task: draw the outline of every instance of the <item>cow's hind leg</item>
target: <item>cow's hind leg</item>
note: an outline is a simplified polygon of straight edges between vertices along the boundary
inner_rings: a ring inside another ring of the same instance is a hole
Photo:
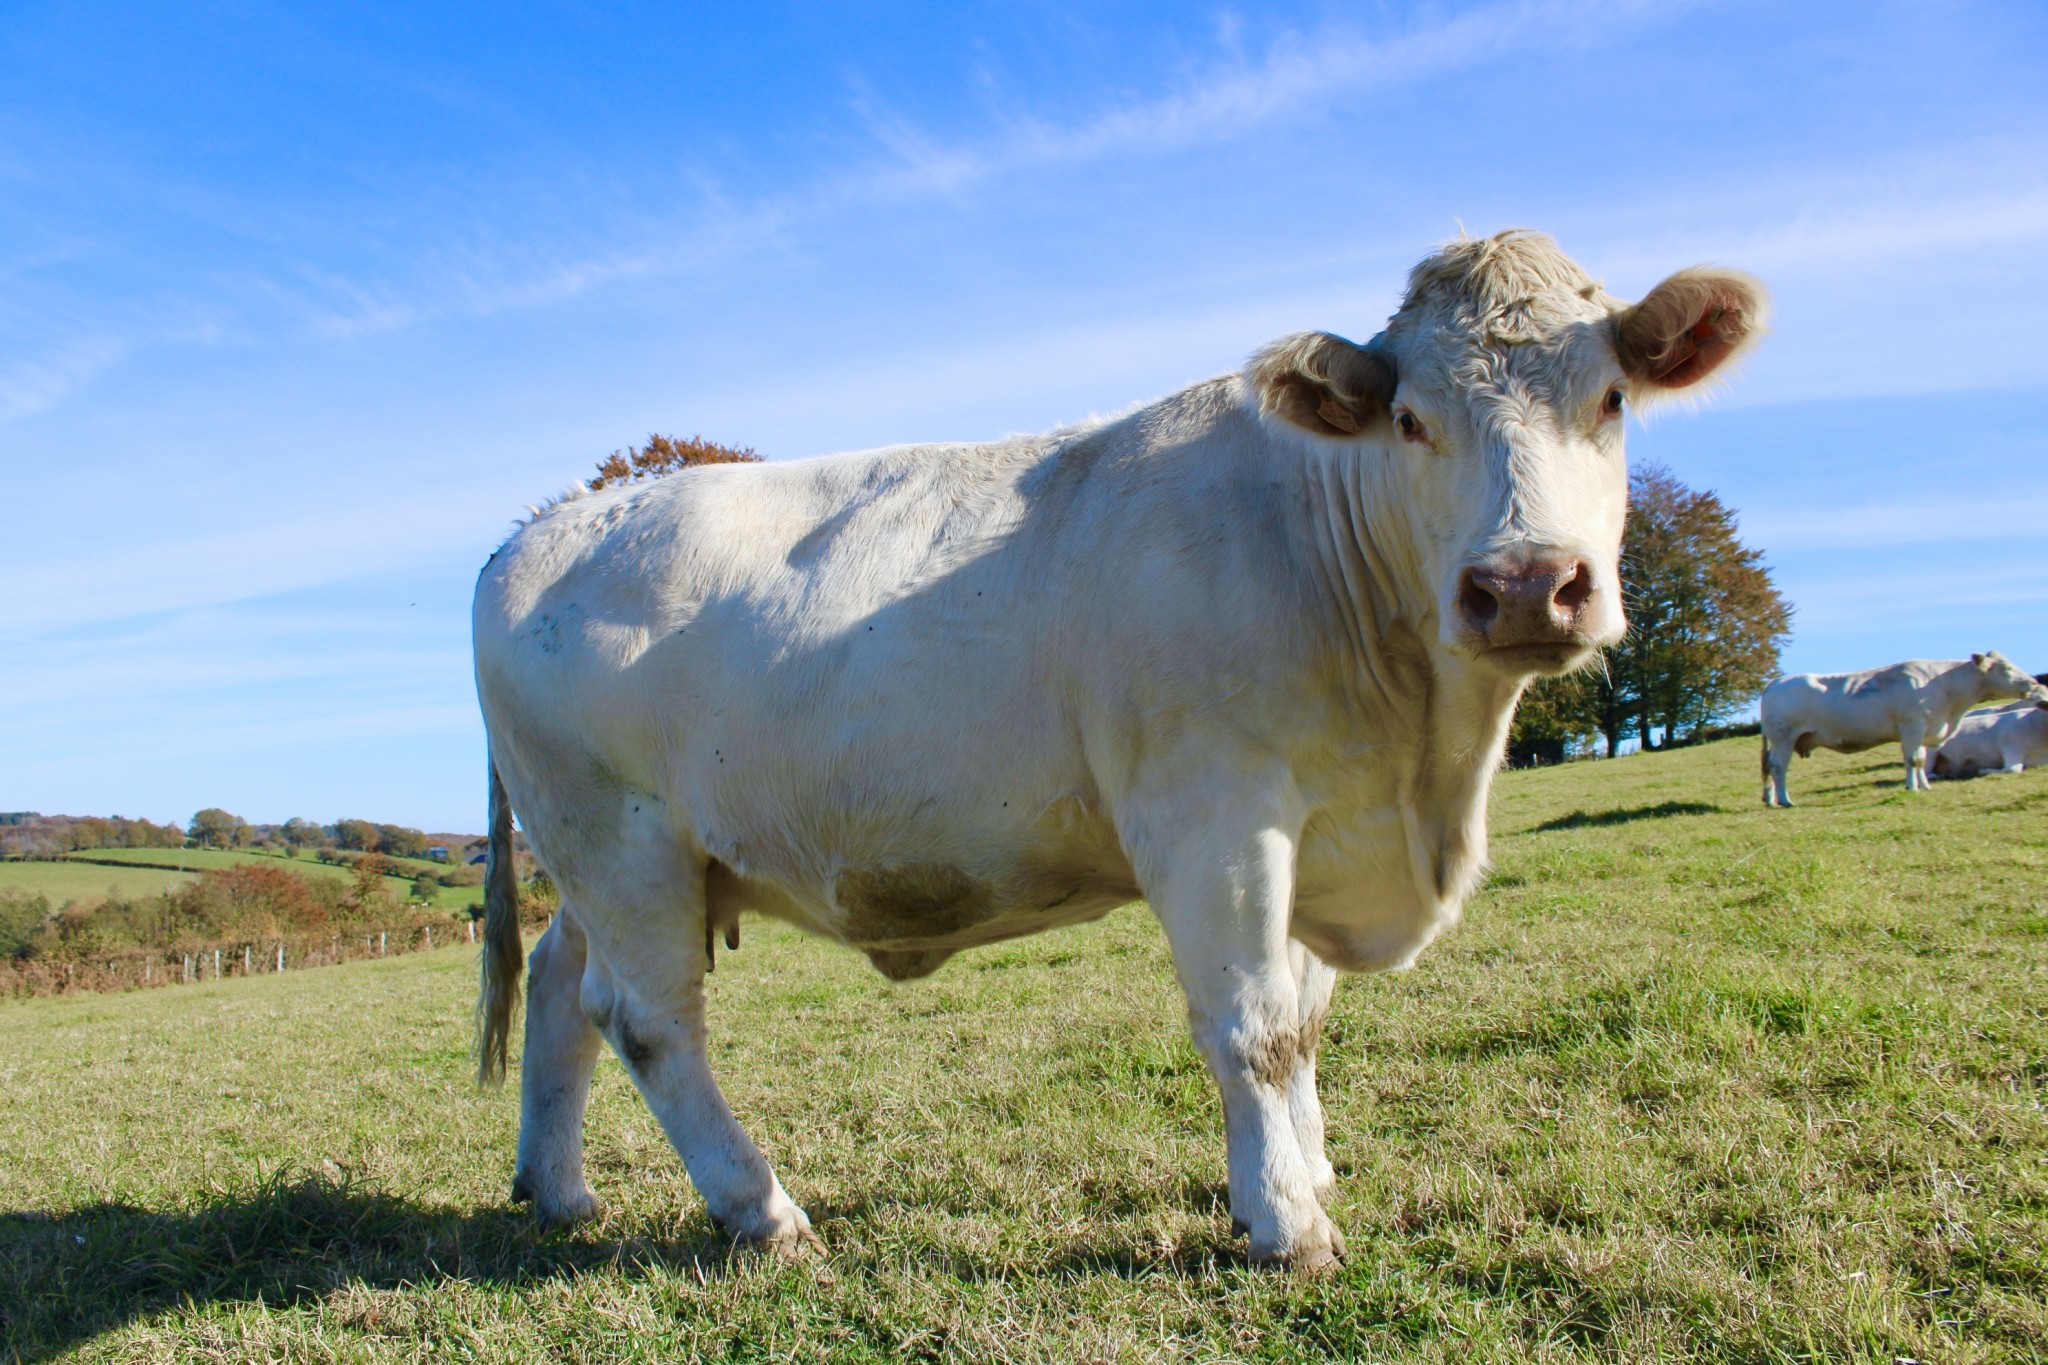
[[[585,938],[569,906],[564,904],[530,955],[525,1042],[521,1065],[521,1121],[513,1187],[515,1203],[531,1199],[542,1224],[572,1222],[595,1215],[602,1207],[586,1183],[583,1166],[583,1125],[592,1074],[602,1041],[579,1003],[586,964]]]
[[[583,863],[572,891],[591,954],[582,992],[584,1010],[623,1060],[637,1087],[680,1155],[714,1222],[737,1241],[788,1250],[816,1241],[804,1212],[789,1198],[761,1153],[739,1126],[710,1071],[707,1048],[705,978],[707,964],[705,876],[708,860],[692,853],[661,819],[658,800],[630,797],[617,846]]]
[[[1768,769],[1768,782],[1765,793],[1766,804],[1770,804],[1770,798],[1775,793],[1777,807],[1788,808],[1792,806],[1787,787],[1789,768],[1795,747],[1795,740],[1788,738],[1770,743],[1767,759]]]
[[[1289,1084],[1289,1107],[1298,1143],[1318,1202],[1326,1201],[1334,1185],[1335,1173],[1327,1157],[1323,1114],[1316,1088],[1316,1054],[1335,983],[1335,972],[1300,943],[1290,944],[1298,1000],[1299,1028],[1295,1065]]]

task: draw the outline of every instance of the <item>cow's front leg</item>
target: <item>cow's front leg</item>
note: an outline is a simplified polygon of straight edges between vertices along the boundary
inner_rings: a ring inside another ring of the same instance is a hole
[[[645,868],[616,867],[610,880],[614,898],[600,908],[579,897],[579,915],[590,946],[581,999],[587,1015],[613,1047],[683,1161],[715,1224],[736,1240],[786,1251],[817,1242],[806,1215],[788,1196],[762,1154],[737,1123],[710,1070],[707,1047],[705,975],[707,964],[703,868],[662,868],[663,859],[650,857]]]
[[[1232,1218],[1247,1229],[1253,1262],[1317,1270],[1342,1256],[1345,1244],[1316,1197],[1318,1169],[1305,1157],[1294,1103],[1300,1071],[1303,1010],[1286,930],[1292,895],[1294,839],[1278,829],[1268,828],[1235,837],[1179,842],[1179,851],[1147,878],[1152,906],[1165,928],[1188,1004],[1192,1037],[1222,1091]],[[1313,1072],[1305,1080],[1313,1104]]]
[[[1926,772],[1929,756],[1925,741],[1924,730],[1908,727],[1901,730],[1900,742],[1907,772],[1906,786],[1909,791],[1926,789],[1931,785]]]
[[[1318,1202],[1328,1200],[1336,1175],[1327,1157],[1323,1114],[1316,1088],[1316,1056],[1335,983],[1335,972],[1299,942],[1288,945],[1296,987],[1299,1016],[1296,1062],[1289,1086],[1289,1108],[1298,1143]]]
[[[521,1064],[521,1120],[512,1194],[515,1203],[531,1199],[542,1224],[573,1222],[595,1215],[601,1206],[585,1181],[583,1131],[588,1094],[601,1039],[582,1008],[580,998],[586,966],[586,940],[568,904],[561,907],[530,955],[525,1042]]]

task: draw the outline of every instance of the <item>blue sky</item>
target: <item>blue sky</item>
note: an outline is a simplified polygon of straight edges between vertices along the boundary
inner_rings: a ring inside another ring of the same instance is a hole
[[[1661,413],[1630,447],[1737,506],[1797,610],[1787,668],[1829,670],[1995,647],[2048,671],[2048,458],[2039,320],[2048,314],[2048,7],[2002,3],[1510,3],[1178,7],[1044,3],[747,7],[16,4],[0,19],[0,808],[177,818],[216,803],[257,821],[358,815],[456,831],[481,828],[483,754],[467,659],[467,601],[476,570],[521,510],[648,432],[701,433],[783,458],[916,439],[996,437],[1115,409],[1227,369],[1272,335],[1313,326],[1368,337],[1389,311],[1407,265],[1459,228],[1542,227],[1622,295],[1700,259],[1751,268],[1775,288],[1778,329],[1741,379],[1701,410]]]

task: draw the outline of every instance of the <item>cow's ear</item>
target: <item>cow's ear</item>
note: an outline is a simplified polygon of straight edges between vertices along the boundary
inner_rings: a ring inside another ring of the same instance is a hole
[[[1990,656],[1980,652],[1972,654],[1972,663],[1980,670],[1988,670],[1990,666]]]
[[[1616,346],[1621,365],[1632,380],[1664,390],[1681,390],[1701,382],[1760,339],[1766,327],[1769,301],[1767,291],[1759,280],[1740,272],[1699,265],[1679,272],[1659,284],[1644,299],[1616,314]]]
[[[1398,378],[1392,355],[1377,346],[1361,346],[1328,333],[1301,333],[1272,343],[1253,356],[1245,376],[1261,411],[1317,435],[1340,438],[1357,436],[1386,421]]]

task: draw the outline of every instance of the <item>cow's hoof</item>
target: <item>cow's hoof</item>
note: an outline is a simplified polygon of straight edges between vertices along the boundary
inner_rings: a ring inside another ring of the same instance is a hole
[[[1252,1238],[1248,1258],[1253,1266],[1309,1274],[1327,1273],[1341,1263],[1347,1252],[1345,1238],[1330,1219],[1318,1208],[1312,1225],[1290,1245],[1266,1244],[1256,1234]]]
[[[792,1203],[785,1203],[781,1208],[767,1210],[755,1215],[722,1220],[714,1218],[714,1223],[731,1238],[736,1247],[751,1248],[769,1252],[780,1258],[794,1258],[825,1252],[824,1244],[812,1229],[804,1212]]]
[[[597,1218],[603,1211],[603,1204],[591,1191],[586,1188],[571,1194],[548,1198],[533,1197],[537,1224],[544,1230],[568,1227]],[[515,1198],[520,1191],[515,1183]]]
[[[1273,1250],[1264,1252],[1254,1249],[1249,1259],[1254,1266],[1304,1275],[1318,1275],[1334,1272],[1343,1262],[1348,1251],[1342,1233],[1326,1221],[1299,1246],[1285,1251]]]

